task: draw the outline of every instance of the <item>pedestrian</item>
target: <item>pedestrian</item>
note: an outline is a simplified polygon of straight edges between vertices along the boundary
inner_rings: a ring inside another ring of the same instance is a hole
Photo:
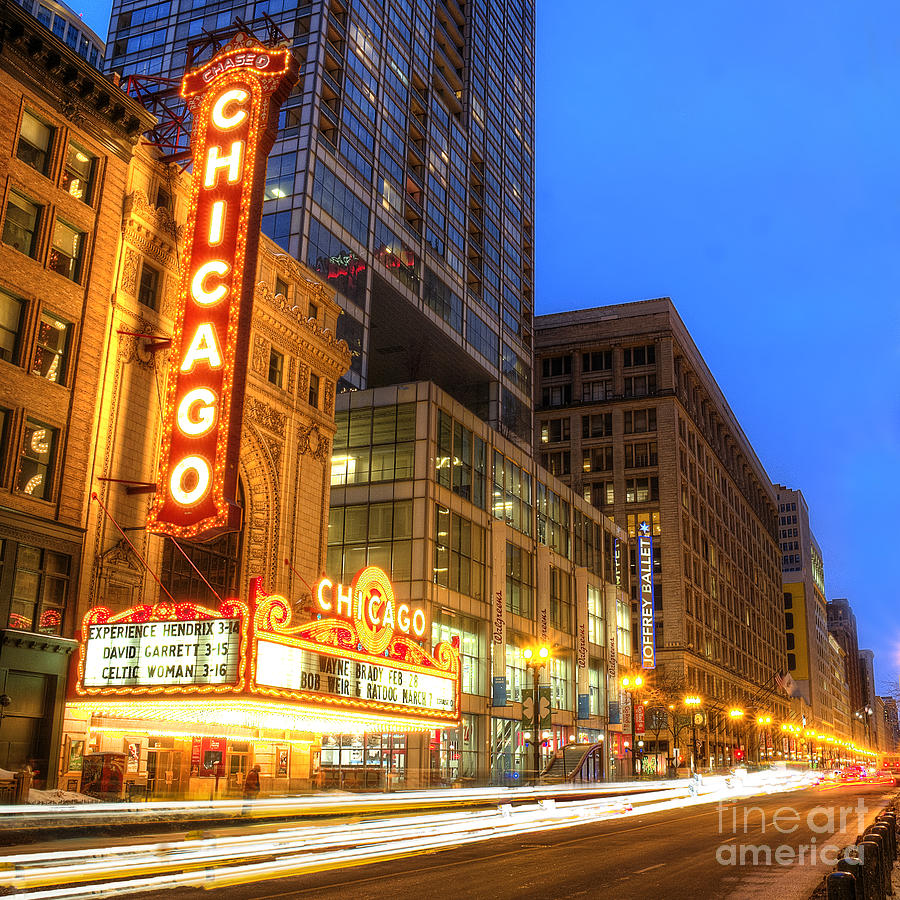
[[[242,815],[248,811],[250,805],[250,801],[255,800],[260,791],[260,764],[255,764],[246,776],[243,787],[243,800]]]

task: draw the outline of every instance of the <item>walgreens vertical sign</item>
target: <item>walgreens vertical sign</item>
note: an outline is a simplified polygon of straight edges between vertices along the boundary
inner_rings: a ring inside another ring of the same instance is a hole
[[[178,312],[171,351],[157,489],[147,526],[155,533],[203,540],[241,527],[241,511],[236,502],[238,462],[255,278],[267,158],[276,135],[279,108],[298,79],[298,64],[288,49],[267,47],[240,34],[208,63],[184,75],[181,92],[193,112],[193,175]]]

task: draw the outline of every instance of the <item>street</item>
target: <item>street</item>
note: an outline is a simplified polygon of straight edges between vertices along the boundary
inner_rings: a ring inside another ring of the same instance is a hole
[[[404,847],[402,838],[381,854],[380,861],[366,865],[323,859],[322,871],[307,871],[302,875],[244,884],[217,879],[217,889],[181,889],[142,895],[189,900],[245,900],[314,897],[323,900],[345,900],[351,893],[355,900],[424,897],[449,893],[459,900],[519,898],[633,898],[664,897],[668,900],[771,897],[780,900],[806,900],[825,874],[831,870],[839,854],[894,796],[897,789],[883,785],[844,785],[828,788],[815,788],[625,816],[602,822],[481,841],[438,852],[416,852]],[[248,843],[273,826],[246,828]]]

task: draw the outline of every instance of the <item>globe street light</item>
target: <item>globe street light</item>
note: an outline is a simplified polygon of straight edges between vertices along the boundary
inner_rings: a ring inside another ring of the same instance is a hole
[[[756,720],[759,727],[759,732],[762,737],[763,733],[762,728],[766,725],[765,740],[765,759],[767,763],[769,761],[768,750],[769,737],[768,730],[768,726],[771,725],[772,719],[771,715],[758,715]],[[759,762],[759,751],[757,757],[757,762]]]
[[[637,775],[637,742],[635,730],[635,708],[634,697],[635,693],[641,689],[643,685],[643,678],[640,674],[622,676],[621,685],[624,690],[628,692],[630,696],[631,718],[631,739],[632,743],[631,750],[631,768],[633,777]]]
[[[733,730],[737,735],[739,748],[741,747],[742,737],[741,721],[745,714],[744,710],[737,708],[733,708],[729,710],[729,716],[733,724]],[[732,752],[732,762],[734,762],[734,749]]]
[[[534,648],[528,647],[524,649],[523,656],[527,667],[532,670],[533,684],[533,708],[532,722],[533,762],[534,770],[533,783],[537,785],[540,773],[540,743],[541,739],[539,733],[541,718],[540,688],[539,683],[541,670],[550,657],[550,649],[544,645]]]
[[[702,703],[702,698],[695,695],[691,695],[684,698],[684,704],[689,709],[691,717],[692,737],[691,773],[695,775],[696,769],[697,744],[696,729],[698,716],[702,721],[702,715],[695,711]]]

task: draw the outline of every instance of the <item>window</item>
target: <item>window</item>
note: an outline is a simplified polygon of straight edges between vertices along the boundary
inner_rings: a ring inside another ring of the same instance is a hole
[[[138,291],[138,298],[141,303],[154,310],[159,310],[159,300],[161,281],[161,272],[145,260],[142,265],[140,280]]]
[[[317,409],[319,406],[319,376],[314,373],[310,374],[308,399],[309,405]]]
[[[493,459],[493,515],[527,536],[532,534],[532,479],[530,475],[499,452],[495,451]]]
[[[786,650],[795,650],[795,636],[792,632],[788,632],[786,636]]]
[[[415,451],[415,403],[394,406],[358,408],[337,413],[335,421],[337,427],[332,458],[331,484],[335,486],[408,479],[413,476]]]
[[[410,581],[412,569],[412,500],[341,507],[332,507],[329,514],[328,547],[326,570],[330,578],[347,583],[365,565],[376,565],[391,573],[392,582]]]
[[[552,419],[546,421],[541,424],[541,443],[553,443],[570,440],[570,420],[567,418],[563,419]]]
[[[288,284],[281,278],[276,276],[274,290],[275,295],[283,295],[287,300],[288,294]]]
[[[791,670],[796,670],[797,666],[796,661],[796,653],[787,653],[788,668]]]
[[[630,601],[617,598],[616,603],[617,647],[618,653],[623,654],[630,657],[632,653],[632,637],[631,606]]]
[[[86,203],[91,203],[96,158],[85,150],[76,144],[70,143],[68,147],[62,181],[62,188],[72,196]]]
[[[77,282],[80,276],[85,235],[61,220],[57,220],[55,224],[52,245],[49,262],[49,267],[65,277]]]
[[[479,600],[484,600],[485,529],[440,505],[435,506],[435,541],[433,582]]]
[[[612,369],[612,352],[608,350],[585,353],[582,356],[582,370],[585,372],[606,371]]]
[[[460,685],[462,692],[472,694],[482,694],[484,680],[482,675],[484,654],[484,629],[482,624],[475,619],[443,611],[437,613],[432,622],[432,645],[442,642],[451,643],[454,637],[459,637],[461,672]]]
[[[59,319],[48,309],[42,312],[35,344],[35,352],[31,372],[50,381],[64,384],[66,373],[67,354],[71,324]]]
[[[785,612],[785,625],[786,629],[794,629],[794,616],[792,612]]]
[[[308,318],[312,319],[317,322],[319,314],[319,309],[317,304],[310,302],[308,308]]]
[[[570,630],[572,614],[572,587],[570,574],[556,567],[550,567],[550,614],[551,624],[555,627],[566,632]]]
[[[627,411],[624,414],[624,434],[637,433],[643,433],[656,431],[656,408]]]
[[[657,465],[657,444],[654,440],[653,442],[630,444],[625,445],[625,468],[639,468]]]
[[[583,497],[585,501],[590,503],[596,508],[601,508],[614,504],[615,500],[614,485],[614,481],[600,481],[586,484],[583,489]]]
[[[23,116],[16,153],[18,158],[37,171],[46,175],[49,167],[50,151],[53,129],[48,125],[26,110]]]
[[[585,473],[596,471],[611,471],[613,468],[613,446],[605,446],[603,447],[597,447],[584,451],[582,468]]]
[[[605,646],[604,607],[603,594],[599,588],[589,584],[587,588],[588,600],[588,638],[590,642],[600,646]]]
[[[650,477],[648,478],[640,478],[626,479],[626,503],[639,502],[645,502],[658,499],[658,477]]]
[[[655,364],[655,345],[649,345],[625,349],[623,352],[623,366],[628,367]]]
[[[612,435],[612,413],[601,413],[603,414],[586,415],[582,416],[582,438],[597,437],[607,437]]]
[[[179,600],[210,604],[214,599],[210,587],[222,596],[233,596],[238,589],[237,585],[240,568],[242,533],[229,533],[209,541],[198,543],[180,539],[177,547],[172,540],[164,540],[161,579],[166,589]],[[240,495],[238,503],[245,508],[244,498]]]
[[[612,382],[608,380],[600,381],[584,382],[582,385],[582,402],[588,402],[602,401],[612,397]]]
[[[283,388],[284,355],[273,348],[270,348],[270,356],[268,374],[268,381],[279,388]]]
[[[572,388],[571,384],[568,384],[559,386],[542,389],[542,405],[545,407],[554,407],[567,405],[572,402]]]
[[[21,326],[24,301],[6,293],[0,289],[0,359],[14,363],[18,361],[19,337],[19,331]]]
[[[533,616],[533,556],[528,551],[507,541],[506,580],[506,606],[508,611],[527,617]]]
[[[30,257],[34,258],[36,254],[36,236],[40,207],[21,195],[13,191],[9,195],[4,223],[2,240],[6,244]]]
[[[789,592],[783,592],[783,597],[784,607],[786,610],[792,608],[793,602],[792,594]]]
[[[67,555],[31,546],[21,544],[17,547],[15,578],[10,606],[9,623],[10,628],[54,635],[61,634],[69,582],[71,558]]]
[[[57,439],[57,429],[51,427],[30,418],[26,420],[24,437],[16,484],[17,491],[39,499],[49,499],[51,486],[52,469]]]
[[[542,467],[552,474],[558,477],[570,474],[570,451],[558,451],[541,454],[541,463]]]
[[[656,374],[633,376],[624,378],[624,397],[639,397],[651,395],[656,392]]]
[[[571,374],[571,367],[572,359],[571,355],[566,355],[547,358],[542,359],[542,369],[543,377],[557,377]]]
[[[438,411],[436,470],[436,479],[439,483],[483,509],[485,505],[486,481],[486,446],[482,439],[456,421],[442,410]]]

